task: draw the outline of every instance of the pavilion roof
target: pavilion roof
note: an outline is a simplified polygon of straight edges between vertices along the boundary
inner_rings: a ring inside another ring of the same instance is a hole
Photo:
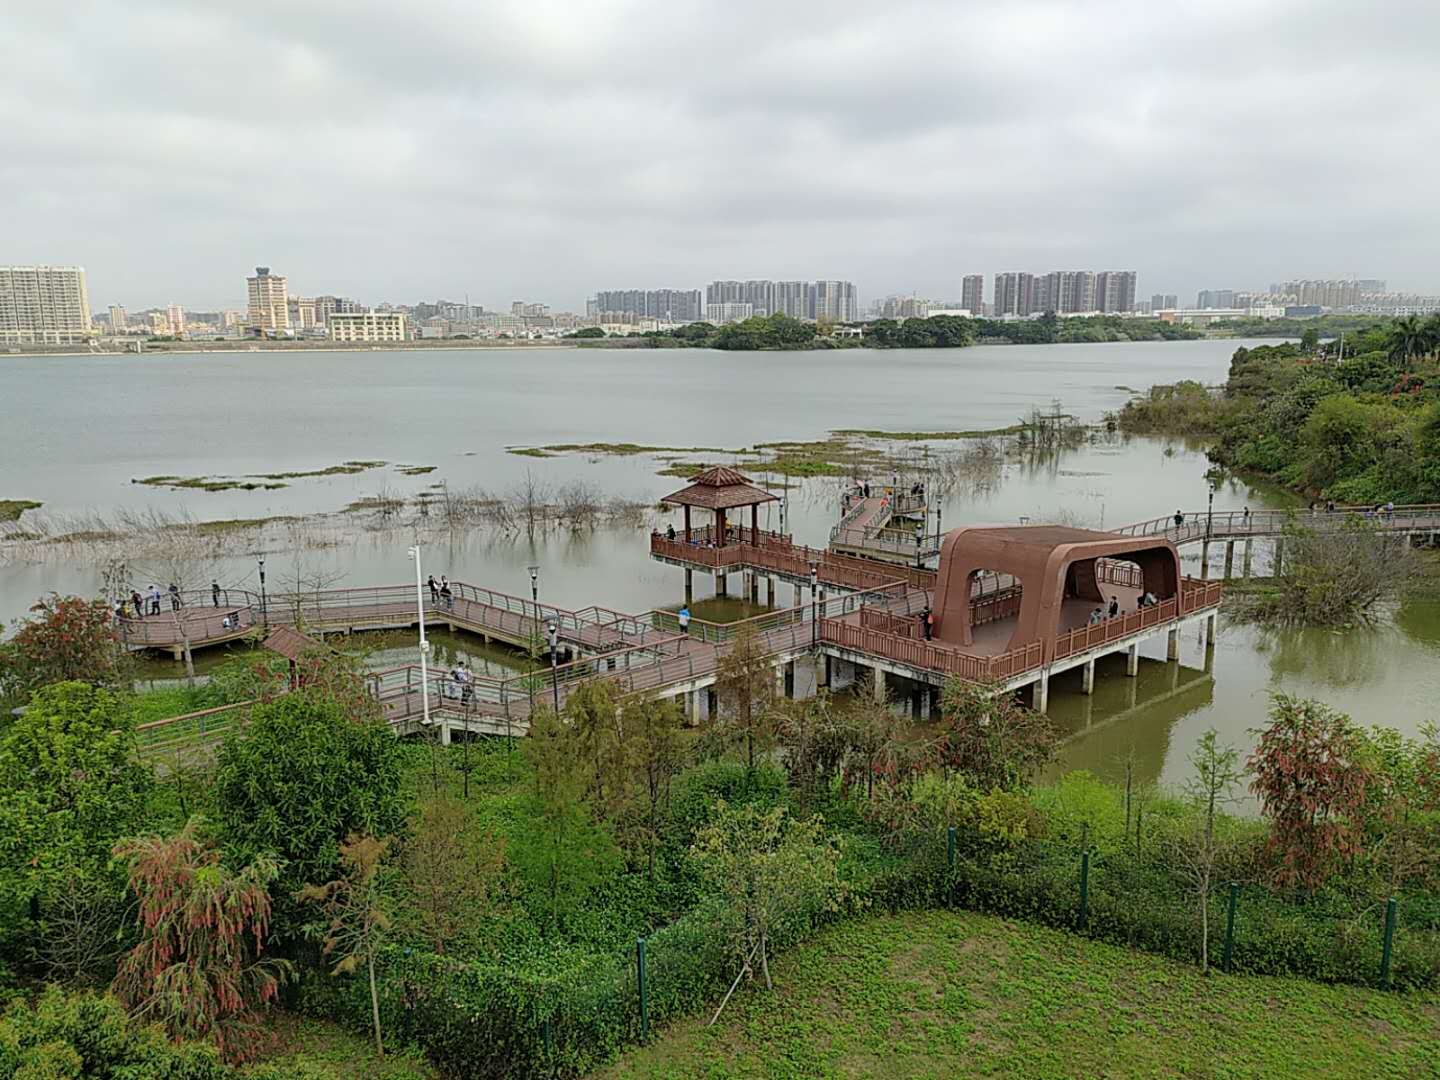
[[[288,626],[277,626],[270,630],[263,642],[263,647],[280,655],[296,663],[306,653],[324,648],[321,643]]]
[[[757,486],[747,477],[733,469],[718,465],[692,478],[689,486],[664,497],[661,503],[717,510],[727,509],[778,500],[777,496]]]

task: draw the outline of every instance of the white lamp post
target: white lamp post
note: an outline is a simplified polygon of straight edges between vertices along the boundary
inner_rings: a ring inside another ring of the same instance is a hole
[[[419,631],[419,650],[422,675],[422,707],[423,723],[427,730],[431,725],[428,695],[428,661],[429,643],[426,637],[420,546],[416,544],[407,550],[415,564],[416,580],[417,612]]]

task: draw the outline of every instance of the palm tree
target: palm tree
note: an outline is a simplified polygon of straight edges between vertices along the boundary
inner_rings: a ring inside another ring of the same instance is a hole
[[[1389,344],[1390,357],[1408,370],[1412,361],[1430,351],[1427,339],[1426,327],[1417,316],[1411,315],[1398,319],[1392,327]]]

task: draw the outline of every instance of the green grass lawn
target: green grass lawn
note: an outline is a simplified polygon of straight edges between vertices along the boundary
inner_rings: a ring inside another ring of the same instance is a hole
[[[601,1074],[605,1077],[1012,1077],[1178,1076],[1193,1077],[1432,1077],[1440,1075],[1440,999],[1325,986],[1298,980],[1200,974],[1196,968],[1047,929],[969,913],[929,912],[881,916],[839,924],[772,964],[776,990],[748,989],[738,993],[714,1028],[705,1028],[709,1015],[673,1026]]]

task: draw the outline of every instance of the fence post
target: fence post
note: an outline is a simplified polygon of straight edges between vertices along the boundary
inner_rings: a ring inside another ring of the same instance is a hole
[[[1232,972],[1235,920],[1237,906],[1239,886],[1237,882],[1232,881],[1229,885],[1226,932],[1223,954],[1222,967],[1223,971],[1228,974]]]
[[[646,979],[646,940],[643,936],[636,941],[636,963],[640,1016],[641,1042],[648,1040],[648,1001]]]
[[[1396,899],[1392,896],[1387,901],[1380,973],[1381,988],[1390,989],[1391,983],[1391,968],[1393,945],[1393,939],[1396,927],[1397,905]]]
[[[1078,920],[1078,928],[1083,931],[1087,927],[1088,917],[1089,878],[1090,854],[1087,848],[1082,853],[1080,885],[1080,904]]]

